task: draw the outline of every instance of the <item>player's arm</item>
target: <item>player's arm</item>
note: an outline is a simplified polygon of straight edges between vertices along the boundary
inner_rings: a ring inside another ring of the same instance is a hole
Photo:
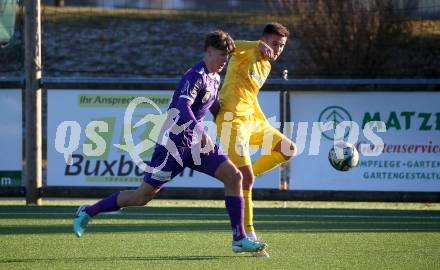
[[[189,128],[195,132],[202,130],[191,108],[191,107],[200,91],[204,87],[204,83],[202,78],[199,74],[195,74],[188,78],[183,85],[181,89],[177,89],[180,93],[178,101],[176,105],[176,109],[178,109],[180,117],[184,123],[190,123]]]
[[[263,59],[265,60],[269,60],[273,58],[273,50],[268,44],[261,40],[259,42],[258,48],[260,52]]]
[[[235,41],[236,48],[233,54],[235,55],[239,55],[239,54],[249,50],[258,48],[259,44],[260,41],[252,41],[239,40]]]
[[[220,108],[220,104],[218,98],[214,101],[214,102],[209,109],[214,118],[215,119],[217,115]]]
[[[191,129],[198,139],[198,143],[201,139],[201,145],[205,152],[211,152],[214,148],[214,144],[212,140],[209,136],[204,130],[203,128],[198,122],[195,117],[191,108],[193,101],[187,99],[179,98],[176,108],[179,110],[181,119],[186,123],[190,122],[189,129]]]
[[[200,91],[205,87],[201,76],[197,74],[185,82],[182,89],[179,89],[180,95],[177,103],[176,108],[179,112],[180,117],[184,123],[190,123],[188,128],[193,131],[193,134],[201,135],[202,142],[202,146],[209,144],[208,149],[213,149],[213,142],[206,133],[203,128],[198,122],[191,108],[191,107]]]
[[[240,40],[235,42],[236,48],[237,49],[233,52],[235,56],[239,56],[245,52],[249,50],[259,50],[261,55],[264,60],[268,60],[272,58],[273,56],[273,52],[272,48],[263,41],[262,40],[254,41],[246,41]]]

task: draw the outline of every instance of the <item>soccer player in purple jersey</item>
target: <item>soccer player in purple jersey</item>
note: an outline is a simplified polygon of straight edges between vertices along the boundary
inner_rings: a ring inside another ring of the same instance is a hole
[[[244,210],[244,203],[242,189],[242,175],[227,157],[211,139],[201,126],[201,122],[209,109],[215,110],[218,105],[218,90],[220,83],[219,73],[225,66],[229,56],[235,49],[235,43],[227,33],[218,30],[209,33],[205,40],[205,53],[203,59],[184,74],[175,90],[169,110],[176,110],[180,113],[175,117],[168,115],[168,120],[173,117],[172,125],[167,126],[167,120],[162,128],[160,139],[157,143],[150,164],[153,170],[145,172],[143,184],[135,190],[127,190],[115,193],[91,206],[80,206],[74,218],[73,225],[74,232],[78,237],[82,236],[90,219],[100,213],[115,211],[124,207],[145,205],[154,198],[164,184],[172,179],[186,167],[205,173],[218,179],[224,183],[225,193],[225,204],[230,220],[233,235],[232,248],[233,252],[252,252],[264,250],[267,246],[265,243],[254,241],[246,237],[243,224]],[[175,132],[175,126],[186,128],[181,132]],[[201,147],[200,152],[193,149]]]

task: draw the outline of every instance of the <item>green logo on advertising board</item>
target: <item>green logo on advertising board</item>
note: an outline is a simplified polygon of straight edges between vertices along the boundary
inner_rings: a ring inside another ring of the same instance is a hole
[[[322,111],[319,116],[318,122],[321,123],[333,122],[333,129],[324,131],[322,130],[321,125],[319,126],[322,133],[324,137],[330,140],[341,140],[344,138],[334,138],[334,133],[338,124],[344,121],[352,121],[352,117],[351,116],[346,109],[343,108],[339,106],[329,106]],[[348,135],[351,128],[351,127],[350,125],[350,129],[347,129],[344,134],[345,139]]]

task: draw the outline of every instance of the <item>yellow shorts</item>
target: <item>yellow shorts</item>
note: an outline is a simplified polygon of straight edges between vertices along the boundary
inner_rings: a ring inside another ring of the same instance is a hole
[[[250,156],[261,148],[264,154],[269,154],[274,148],[285,136],[277,129],[271,126],[266,119],[259,118],[254,115],[236,116],[229,112],[219,111],[216,118],[217,131],[217,135],[220,139],[222,148],[226,153],[234,164],[239,168],[248,165],[252,165]]]

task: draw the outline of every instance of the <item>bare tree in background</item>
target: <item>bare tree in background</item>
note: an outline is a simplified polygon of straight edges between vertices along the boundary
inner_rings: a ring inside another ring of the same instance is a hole
[[[277,1],[267,1],[273,11],[281,15],[292,15],[289,20],[291,28],[298,37],[299,47],[294,54],[297,75],[327,76],[374,77],[382,75],[385,64],[389,59],[395,47],[408,31],[408,27],[406,21],[402,19],[396,0],[310,0],[306,1],[298,0],[279,0]]]

